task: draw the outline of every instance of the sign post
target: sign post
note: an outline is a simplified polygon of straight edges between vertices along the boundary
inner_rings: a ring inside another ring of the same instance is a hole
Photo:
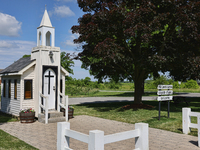
[[[159,121],[160,119],[160,115],[161,105],[161,101],[168,101],[168,117],[169,119],[170,105],[170,100],[173,100],[173,96],[169,96],[173,94],[173,91],[171,90],[173,87],[173,85],[158,85],[157,89],[158,89],[157,95],[158,95],[157,99],[159,102]]]

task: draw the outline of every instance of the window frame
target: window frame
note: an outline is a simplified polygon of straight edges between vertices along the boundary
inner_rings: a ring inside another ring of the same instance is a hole
[[[32,99],[33,97],[33,90],[32,92],[33,87],[31,86],[33,86],[32,82],[33,84],[32,79],[27,79],[25,80],[24,81],[24,99]],[[26,82],[28,82],[29,80],[31,84],[30,89],[30,91],[31,93],[30,92],[31,96],[27,98],[26,95]]]

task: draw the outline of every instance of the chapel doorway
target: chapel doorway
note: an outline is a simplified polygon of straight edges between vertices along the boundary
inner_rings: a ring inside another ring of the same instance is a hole
[[[44,72],[43,77],[43,94],[44,96],[48,96],[49,97],[48,104],[49,105],[49,109],[55,109],[56,107],[55,108],[56,96],[56,76],[55,72],[52,69],[48,69]]]

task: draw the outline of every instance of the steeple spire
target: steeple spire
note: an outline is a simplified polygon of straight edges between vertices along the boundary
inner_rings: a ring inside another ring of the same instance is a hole
[[[52,26],[49,16],[46,9],[46,5],[45,4],[45,9],[43,17],[39,27],[37,29],[37,46],[49,46],[54,47],[55,45],[55,28],[53,27]]]
[[[45,4],[45,9],[44,14],[42,20],[40,24],[40,26],[43,26],[52,27],[52,26],[49,16],[47,12],[46,6]]]

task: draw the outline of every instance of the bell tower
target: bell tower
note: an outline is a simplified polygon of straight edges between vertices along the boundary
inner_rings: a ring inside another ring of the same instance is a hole
[[[37,46],[49,46],[54,47],[55,45],[55,28],[53,27],[52,26],[49,16],[47,12],[46,7],[44,13],[44,14],[41,22],[39,27],[37,29]]]
[[[39,100],[41,100],[41,98],[40,93],[44,95],[49,97],[49,109],[57,110],[58,109],[59,111],[59,101],[58,101],[60,97],[60,79],[61,75],[60,70],[61,70],[60,63],[60,49],[59,47],[55,47],[55,29],[52,25],[47,11],[46,8],[45,9],[42,20],[39,27],[37,29],[37,46],[32,48],[31,56],[31,60],[36,60],[35,71],[35,78],[34,76],[35,84],[35,96],[37,100],[35,104],[35,109],[37,108],[36,112],[39,112],[40,105]]]

